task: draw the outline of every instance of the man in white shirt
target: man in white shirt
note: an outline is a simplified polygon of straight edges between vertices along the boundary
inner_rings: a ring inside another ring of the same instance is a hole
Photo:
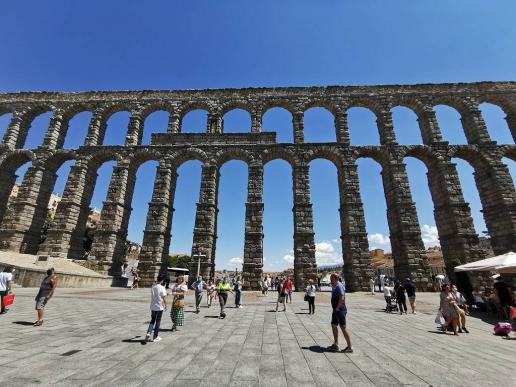
[[[163,285],[163,276],[159,275],[156,282],[152,285],[151,292],[151,303],[150,307],[151,311],[151,321],[149,324],[146,336],[146,342],[158,342],[162,340],[159,336],[159,332],[162,315],[164,310],[167,310],[167,293],[165,288]],[[154,330],[153,338],[151,340],[151,334]]]
[[[0,274],[0,301],[1,307],[0,314],[5,314],[9,310],[2,305],[3,297],[8,295],[11,292],[13,272],[14,272],[14,268],[10,267],[6,267]]]

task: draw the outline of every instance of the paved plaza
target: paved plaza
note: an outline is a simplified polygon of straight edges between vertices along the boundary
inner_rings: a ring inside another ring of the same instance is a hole
[[[185,326],[176,332],[170,332],[171,324],[168,314],[163,318],[163,342],[146,344],[142,342],[149,319],[149,289],[130,290],[120,289],[58,289],[48,306],[44,325],[39,328],[31,327],[35,317],[33,301],[36,289],[18,289],[16,303],[9,313],[0,317],[0,386],[48,385],[61,386],[300,386],[512,386],[516,385],[516,340],[509,340],[492,335],[492,325],[479,318],[471,317],[468,321],[469,334],[463,334],[458,337],[438,333],[434,322],[438,294],[418,294],[419,314],[402,316],[383,312],[383,295],[348,294],[348,325],[352,334],[354,354],[326,352],[323,348],[331,344],[329,293],[319,293],[316,299],[316,315],[308,315],[302,294],[296,294],[286,313],[275,313],[275,293],[265,297],[258,293],[244,293],[244,309],[233,308],[231,295],[226,320],[218,319],[218,303],[209,309],[203,304],[200,314],[193,313],[193,294],[187,297]],[[341,347],[345,346],[341,335]]]

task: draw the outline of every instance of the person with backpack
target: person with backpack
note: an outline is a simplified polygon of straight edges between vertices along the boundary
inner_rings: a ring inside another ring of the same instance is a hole
[[[282,281],[278,281],[276,287],[276,289],[278,293],[278,297],[276,305],[276,312],[278,312],[278,309],[280,302],[283,306],[283,310],[285,313],[286,309],[286,290]]]
[[[162,275],[158,275],[156,282],[152,285],[151,290],[151,302],[150,306],[151,312],[151,320],[148,327],[145,342],[158,342],[162,340],[159,336],[160,325],[163,313],[163,311],[167,311],[167,293],[166,289],[163,285],[164,281]],[[153,332],[153,337],[151,340],[151,335]]]
[[[305,299],[308,303],[309,309],[309,314],[314,314],[315,312],[315,304],[316,286],[314,285],[314,281],[313,279],[309,279],[309,283],[306,289],[305,298]]]

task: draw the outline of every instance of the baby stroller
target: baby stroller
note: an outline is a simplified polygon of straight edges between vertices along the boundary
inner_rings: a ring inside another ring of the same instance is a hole
[[[385,296],[386,303],[385,312],[391,313],[393,312],[397,312],[399,311],[397,303],[395,299],[393,299],[392,294],[389,296]]]

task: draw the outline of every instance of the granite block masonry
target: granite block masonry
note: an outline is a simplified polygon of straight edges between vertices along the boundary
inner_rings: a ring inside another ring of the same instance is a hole
[[[493,250],[497,254],[516,250],[516,194],[510,174],[501,158],[516,159],[516,145],[500,145],[491,140],[479,109],[481,102],[493,103],[505,111],[512,136],[516,139],[516,82],[482,82],[478,83],[375,86],[352,86],[152,91],[113,91],[66,93],[54,92],[25,92],[0,94],[0,114],[11,113],[12,117],[0,147],[0,249],[30,254],[42,254],[58,258],[78,259],[85,255],[82,242],[98,167],[106,161],[116,162],[89,259],[98,272],[118,277],[124,262],[124,249],[137,170],[142,163],[151,160],[159,162],[149,207],[140,258],[144,284],[150,284],[163,267],[170,248],[177,170],[185,161],[198,160],[203,163],[200,192],[193,233],[192,254],[202,253],[200,275],[213,276],[216,252],[219,178],[221,165],[230,160],[242,160],[247,163],[249,176],[246,208],[243,274],[247,289],[257,289],[263,272],[263,215],[268,206],[263,201],[263,168],[270,160],[283,159],[291,165],[293,184],[293,245],[295,285],[299,290],[317,272],[309,171],[309,162],[320,157],[334,162],[338,173],[342,251],[346,285],[349,290],[367,290],[369,277],[373,276],[356,164],[358,158],[372,158],[381,165],[395,272],[398,278],[411,278],[421,290],[429,289],[431,276],[404,162],[406,156],[422,160],[428,170],[428,179],[440,242],[449,276],[453,279],[453,266],[457,259],[464,263],[483,258],[468,205],[464,200],[453,158],[462,158],[472,165]],[[346,111],[357,106],[368,108],[376,115],[380,146],[351,146]],[[335,118],[335,142],[309,143],[304,141],[304,112],[312,107],[325,107]],[[391,111],[396,106],[406,106],[417,114],[423,144],[410,145],[397,144]],[[433,107],[440,104],[447,104],[459,111],[468,144],[452,145],[443,140]],[[262,132],[262,116],[273,107],[285,108],[292,116],[293,143],[278,143],[274,132]],[[47,206],[60,166],[69,159],[74,161],[62,197],[44,243],[40,243],[40,231],[45,221]],[[131,114],[124,146],[102,145],[110,115],[127,110]],[[63,148],[70,121],[77,114],[86,111],[92,114],[84,144],[76,149]],[[43,112],[51,112],[52,118],[42,144],[35,149],[23,149],[32,120]],[[223,115],[235,108],[247,110],[252,118],[249,133],[225,133]],[[167,133],[153,133],[149,146],[142,143],[144,121],[154,111],[169,112]],[[205,133],[182,133],[182,118],[195,108],[208,111]],[[26,162],[31,162],[15,200],[7,211],[7,200],[16,179],[15,171]],[[197,262],[193,262],[192,273],[197,272]]]

